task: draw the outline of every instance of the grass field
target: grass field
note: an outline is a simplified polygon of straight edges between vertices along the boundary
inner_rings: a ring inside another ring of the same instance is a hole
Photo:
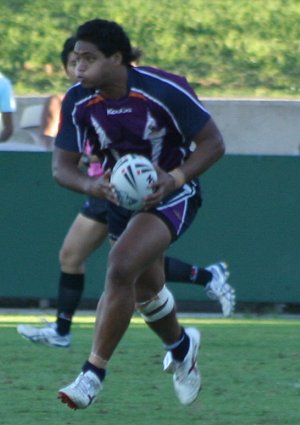
[[[143,63],[160,67],[186,76],[200,97],[280,97],[299,98],[300,39],[300,2],[296,0],[269,0],[259,1],[237,0],[171,0],[113,0],[90,0],[83,3],[81,0],[60,0],[58,11],[57,0],[1,0],[0,7],[1,43],[0,68],[13,82],[16,93],[20,95],[54,93],[64,93],[67,88],[59,57],[63,41],[81,24],[87,20],[98,17],[116,21],[122,24],[128,32],[133,44],[139,46],[144,52]]]
[[[228,425],[300,425],[300,345],[299,341],[300,321],[288,319],[204,319],[182,318],[182,324],[195,326],[202,331],[203,344],[199,359],[203,380],[203,389],[197,402],[188,407],[181,406],[177,401],[173,392],[171,376],[162,373],[162,361],[164,353],[158,340],[139,319],[133,319],[131,326],[112,359],[104,390],[95,404],[85,411],[72,411],[56,399],[57,390],[75,378],[89,351],[93,329],[93,317],[77,317],[73,329],[74,341],[70,349],[55,349],[32,344],[22,339],[17,333],[15,328],[17,323],[38,323],[34,316],[2,315],[0,319],[1,335],[0,357],[1,361],[0,382],[1,425],[66,425],[115,424],[134,425],[175,425],[179,424]]]

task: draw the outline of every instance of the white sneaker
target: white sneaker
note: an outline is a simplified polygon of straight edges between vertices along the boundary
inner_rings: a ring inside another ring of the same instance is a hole
[[[71,342],[71,334],[69,334],[62,336],[57,333],[56,328],[56,323],[50,323],[45,326],[40,328],[29,325],[24,325],[22,324],[17,326],[17,332],[26,339],[31,341],[35,343],[39,343],[47,345],[53,347],[57,347],[66,348],[70,346]]]
[[[170,351],[168,351],[164,359],[164,372],[173,373],[173,383],[176,394],[180,402],[184,405],[191,404],[197,397],[201,388],[201,376],[197,366],[197,357],[200,346],[200,332],[194,328],[184,329],[190,340],[190,346],[187,354],[183,362],[179,362],[173,359]]]
[[[223,314],[226,318],[233,314],[235,306],[235,290],[228,284],[227,280],[229,276],[229,271],[226,263],[222,262],[206,267],[207,271],[208,270],[212,273],[213,277],[212,281],[207,283],[205,287],[206,293],[208,297],[214,300],[218,300],[221,305]]]
[[[66,387],[59,390],[58,397],[62,402],[68,405],[72,409],[82,409],[86,408],[92,404],[95,400],[98,394],[103,388],[102,384],[98,377],[91,370],[86,372],[81,372],[75,381]]]

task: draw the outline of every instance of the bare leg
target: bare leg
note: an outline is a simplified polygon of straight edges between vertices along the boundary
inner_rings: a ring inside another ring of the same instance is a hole
[[[79,213],[70,228],[64,240],[60,253],[60,258],[61,270],[66,273],[75,274],[84,273],[84,262],[103,242],[107,236],[107,225],[103,223],[90,219]]]
[[[147,287],[145,284],[145,300],[151,293],[154,297],[164,284],[161,258],[164,251],[170,243],[170,233],[165,224],[158,218],[149,214],[139,214],[131,220],[130,224],[111,250],[109,256],[107,273],[104,293],[98,309],[93,346],[89,361],[97,367],[104,368],[129,325],[135,306],[136,299],[135,282],[144,273],[143,277],[147,276]],[[177,335],[178,331],[177,322],[173,320],[171,324],[177,328],[168,331]],[[155,273],[155,268],[159,266],[159,271]],[[155,266],[149,267],[156,262]]]
[[[79,213],[70,228],[64,240],[63,245],[60,251],[60,258],[61,270],[59,282],[59,290],[58,290],[56,330],[59,335],[65,335],[70,333],[73,316],[77,309],[84,290],[85,276],[85,261],[103,242],[107,235],[107,226],[103,223],[86,217]]]

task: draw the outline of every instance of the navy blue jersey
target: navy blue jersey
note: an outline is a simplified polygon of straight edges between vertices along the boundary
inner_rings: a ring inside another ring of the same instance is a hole
[[[180,165],[190,153],[190,146],[196,133],[203,128],[210,118],[209,114],[205,109],[190,86],[184,78],[161,70],[149,67],[128,68],[128,95],[119,99],[106,99],[98,92],[85,89],[79,84],[75,85],[67,92],[62,105],[60,128],[55,142],[56,146],[65,150],[76,152],[83,152],[85,142],[87,138],[93,147],[93,153],[97,155],[105,168],[112,167],[118,158],[127,153],[137,153],[147,157],[166,171],[170,170]]]

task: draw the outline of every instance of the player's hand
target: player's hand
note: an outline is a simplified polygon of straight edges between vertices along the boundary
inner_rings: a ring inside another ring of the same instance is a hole
[[[155,206],[175,190],[175,183],[173,177],[168,173],[163,170],[159,167],[155,166],[157,173],[158,177],[157,181],[152,184],[154,190],[153,194],[149,195],[145,198],[144,209],[148,209]]]
[[[112,184],[110,183],[111,171],[110,169],[105,171],[103,175],[94,179],[91,185],[91,194],[96,197],[103,198],[118,205],[119,205],[118,199]]]

